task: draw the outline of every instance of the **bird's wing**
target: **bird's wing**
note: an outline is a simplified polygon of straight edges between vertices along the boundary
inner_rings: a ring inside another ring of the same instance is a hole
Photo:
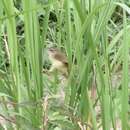
[[[58,54],[55,54],[55,59],[60,61],[64,63],[64,64],[68,64],[68,61],[66,55],[62,53]]]

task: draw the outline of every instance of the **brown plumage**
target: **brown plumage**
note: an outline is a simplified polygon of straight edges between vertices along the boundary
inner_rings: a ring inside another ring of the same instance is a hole
[[[68,76],[68,62],[67,57],[64,52],[63,52],[57,48],[49,48],[48,51],[49,58],[52,64],[50,71],[52,72],[52,71],[56,70],[60,71],[63,75]]]
[[[48,50],[51,54],[52,52],[52,54],[55,59],[60,61],[64,63],[68,63],[67,58],[64,52],[62,52],[57,48],[49,48]]]

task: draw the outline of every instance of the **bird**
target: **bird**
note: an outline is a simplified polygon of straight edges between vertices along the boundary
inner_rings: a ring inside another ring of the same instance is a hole
[[[68,69],[69,71],[68,67],[69,69],[69,65],[66,54],[58,48],[54,47],[51,47],[47,49],[47,51],[48,57],[51,63],[51,66],[48,72],[48,73],[52,73],[52,72],[56,71],[60,72],[63,76],[67,78],[69,74]]]

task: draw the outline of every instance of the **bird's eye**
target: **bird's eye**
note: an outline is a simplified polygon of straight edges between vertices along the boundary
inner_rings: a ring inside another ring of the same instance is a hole
[[[50,51],[54,51],[54,49],[50,49]]]
[[[54,48],[50,48],[49,51],[51,52],[55,52],[55,49]]]

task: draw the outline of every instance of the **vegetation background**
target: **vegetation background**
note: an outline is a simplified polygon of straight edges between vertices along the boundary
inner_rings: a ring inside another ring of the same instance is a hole
[[[130,24],[130,0],[0,0],[0,130],[81,130],[129,130],[130,128],[129,96],[129,74],[130,76],[129,69]],[[43,68],[49,68],[50,64],[46,55],[46,48],[49,46],[56,46],[63,49],[66,53],[71,71],[66,85],[64,90],[65,96],[64,103],[60,101],[61,97],[57,95],[60,88],[65,86],[59,82],[56,77],[53,79],[49,79],[48,76],[42,73]],[[96,91],[96,97],[90,97],[89,91],[94,88]],[[74,61],[76,58],[76,66]]]

